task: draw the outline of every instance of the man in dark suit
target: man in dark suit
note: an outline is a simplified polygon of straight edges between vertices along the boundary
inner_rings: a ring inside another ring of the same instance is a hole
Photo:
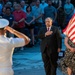
[[[56,75],[57,64],[58,54],[60,52],[61,48],[61,37],[60,32],[58,28],[54,26],[52,26],[52,22],[53,22],[51,18],[49,18],[49,17],[45,19],[45,23],[46,27],[43,27],[40,31],[38,35],[38,36],[41,40],[41,46],[42,58],[44,63],[44,67],[46,72],[46,75]]]

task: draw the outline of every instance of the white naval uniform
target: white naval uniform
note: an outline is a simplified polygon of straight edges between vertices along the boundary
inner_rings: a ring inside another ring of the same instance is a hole
[[[3,35],[1,36],[0,37],[0,75],[14,75],[14,73],[12,67],[12,58],[13,52],[15,47],[20,47],[25,45],[25,43],[24,39],[20,38],[10,38],[4,37]]]

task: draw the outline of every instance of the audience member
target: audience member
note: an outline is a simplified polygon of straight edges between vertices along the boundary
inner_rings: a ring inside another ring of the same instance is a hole
[[[13,27],[14,23],[14,17],[11,13],[11,8],[10,7],[6,7],[6,12],[4,16],[2,17],[8,20],[9,22],[9,26],[12,27]],[[7,37],[13,37],[13,35],[11,33],[7,32]]]
[[[26,12],[26,10],[27,4],[26,6],[25,1],[22,0],[20,3],[23,11]]]
[[[35,3],[36,4],[33,8],[32,10],[35,18],[35,26],[39,27],[38,28],[38,32],[42,26],[43,20],[42,21],[43,12],[42,8],[40,6],[40,1],[38,0],[36,0]]]
[[[52,5],[52,1],[50,0],[48,0],[48,5],[49,6],[45,7],[44,12],[44,18],[45,20],[48,16],[49,17],[53,19],[53,25],[55,25],[57,16],[57,11],[55,7],[53,6]]]
[[[71,4],[70,0],[66,0],[66,4],[64,5],[64,9],[66,16],[66,22],[65,20],[66,24],[67,26],[67,24],[71,18],[74,12],[74,7],[72,3]]]
[[[27,17],[25,21],[27,27],[30,31],[31,39],[32,42],[31,45],[34,46],[34,23],[35,17],[33,15],[31,6],[27,6],[26,9],[26,17]]]
[[[25,25],[26,13],[25,12],[21,10],[21,5],[20,4],[16,4],[15,10],[16,9],[13,13],[15,21],[15,25],[14,26],[15,30],[16,30],[22,33],[25,33]],[[21,48],[22,50],[24,49],[22,48]]]

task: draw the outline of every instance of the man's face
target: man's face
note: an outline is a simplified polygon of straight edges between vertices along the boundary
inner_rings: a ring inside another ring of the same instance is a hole
[[[25,4],[25,2],[23,0],[21,3],[21,6],[24,6]]]
[[[52,3],[51,1],[48,1],[48,4],[49,6],[53,4]]]
[[[11,14],[11,10],[10,9],[6,9],[6,14]]]
[[[17,4],[15,8],[17,9],[15,10],[20,10],[21,9],[21,5]]]
[[[66,0],[67,3],[70,3],[70,0]]]
[[[42,0],[42,3],[45,3],[45,0]]]
[[[36,2],[37,7],[40,3],[40,1],[38,0]]]
[[[48,27],[52,26],[52,20],[50,19],[46,19],[45,22],[46,27]]]

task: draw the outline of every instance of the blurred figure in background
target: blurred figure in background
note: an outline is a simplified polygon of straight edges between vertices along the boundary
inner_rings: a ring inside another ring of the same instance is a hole
[[[45,0],[42,0],[40,6],[40,7],[42,10],[44,14],[44,8],[48,6],[48,5]],[[44,16],[42,16],[43,24],[44,22]]]
[[[6,2],[5,6],[8,7],[10,7],[12,12],[13,12],[12,4],[9,0],[8,2]]]
[[[35,18],[32,11],[32,7],[31,6],[27,6],[26,9],[26,17],[28,18],[25,19],[26,27],[29,29],[31,38],[31,45],[34,46],[34,22]]]
[[[1,15],[2,11],[3,6],[0,2],[0,13]]]
[[[14,4],[13,2],[13,12],[16,10],[18,9],[16,9],[17,3],[16,1]]]
[[[27,5],[26,5],[24,0],[22,0],[20,3],[23,11],[26,12],[26,9]]]
[[[31,4],[29,5],[33,8],[35,5],[35,0],[32,0]]]
[[[25,25],[26,13],[25,12],[21,10],[21,5],[20,4],[16,4],[15,9],[16,9],[13,13],[15,21],[14,24],[15,22],[14,26],[15,30],[19,31],[20,32],[25,34]],[[24,49],[22,48],[21,48],[22,50]]]
[[[12,12],[10,7],[6,7],[6,14],[2,17],[8,20],[9,22],[9,26],[12,27],[14,26],[14,16],[10,13]],[[7,33],[7,37],[14,37],[14,35],[8,32]]]
[[[42,9],[44,13],[44,8],[48,6],[48,4],[44,1],[46,0],[42,0],[40,6]]]
[[[71,18],[74,13],[74,8],[73,4],[70,3],[70,0],[66,0],[66,4],[64,5],[64,9],[66,17],[66,20],[65,21],[66,23],[65,28],[67,24]]]
[[[75,8],[75,0],[71,0],[71,2],[74,6]]]
[[[2,18],[6,13],[6,8],[5,5],[2,9],[2,13],[0,15]]]
[[[53,0],[52,5],[57,9],[59,5],[59,0]]]
[[[61,29],[62,31],[65,27],[65,23],[66,15],[65,16],[64,8],[62,7],[60,7],[57,12],[57,19],[58,25]]]
[[[59,2],[57,10],[62,7],[62,0],[59,0],[58,4]]]
[[[43,11],[41,7],[40,6],[40,2],[41,1],[37,0],[35,2],[36,5],[33,7],[32,11],[34,15],[35,19],[35,25],[38,29],[38,32],[41,28],[43,23],[42,17],[43,15]]]
[[[46,17],[51,17],[53,20],[53,25],[57,26],[57,20],[56,22],[57,15],[57,11],[55,7],[53,6],[52,5],[52,1],[50,0],[48,0],[48,5],[49,6],[45,7],[44,12],[44,19],[48,18]]]

